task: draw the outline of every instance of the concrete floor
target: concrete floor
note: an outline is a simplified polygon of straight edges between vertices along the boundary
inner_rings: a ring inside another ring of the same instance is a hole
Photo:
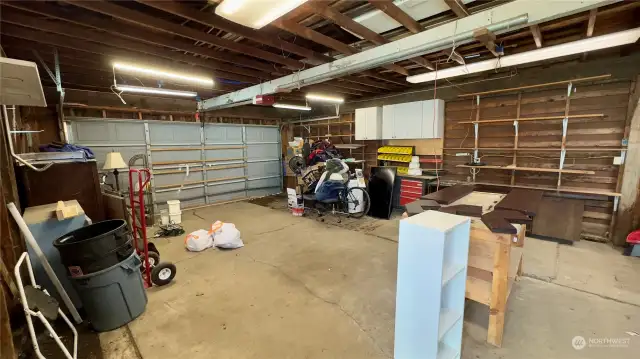
[[[145,313],[129,325],[131,335],[126,335],[127,328],[101,336],[107,358],[242,358],[393,358],[395,288],[398,222],[367,219],[357,222],[345,221],[336,227],[311,219],[294,217],[285,212],[245,202],[240,202],[183,213],[183,225],[187,232],[206,227],[216,220],[232,222],[241,230],[245,248],[229,251],[210,249],[196,254],[184,250],[183,237],[155,240],[163,259],[173,261],[178,267],[177,277],[170,285],[149,290],[149,303]],[[472,302],[466,308],[462,358],[466,359],[487,358],[637,358],[640,351],[640,336],[630,336],[640,332],[640,259],[621,256],[618,251],[605,244],[582,241],[569,246],[527,238],[525,245],[524,276],[516,285],[509,300],[503,347],[495,348],[485,343],[488,308]],[[572,338],[579,335],[588,338],[624,338],[622,348],[592,347],[576,350],[571,345]],[[132,351],[131,334],[136,347]]]

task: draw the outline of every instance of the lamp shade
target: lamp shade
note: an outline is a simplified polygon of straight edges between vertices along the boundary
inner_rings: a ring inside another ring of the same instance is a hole
[[[127,164],[124,161],[122,155],[118,152],[111,152],[107,154],[104,166],[103,165],[103,170],[110,170],[124,168],[128,168]]]

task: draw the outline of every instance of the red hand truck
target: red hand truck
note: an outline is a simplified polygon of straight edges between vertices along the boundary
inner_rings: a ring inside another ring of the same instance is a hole
[[[154,284],[158,286],[165,285],[172,281],[176,273],[176,268],[174,264],[167,262],[160,262],[160,255],[153,243],[149,243],[147,239],[146,224],[146,217],[144,197],[144,193],[151,179],[150,171],[146,168],[140,169],[129,168],[129,195],[131,210],[131,222],[133,241],[137,253],[143,260],[143,276],[145,288],[149,288]],[[137,245],[140,238],[142,246]]]

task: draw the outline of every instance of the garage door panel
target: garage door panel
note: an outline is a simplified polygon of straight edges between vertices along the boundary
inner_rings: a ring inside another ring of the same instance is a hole
[[[184,208],[205,203],[204,198],[204,190],[203,186],[200,186],[196,188],[184,188],[180,191],[175,190],[167,191],[156,191],[155,197],[159,208],[166,208],[166,201],[171,200],[176,200],[176,199],[181,201],[181,207]]]
[[[281,172],[280,161],[269,161],[265,162],[247,163],[248,168],[247,172],[249,178],[253,178],[269,176],[278,176]]]
[[[247,192],[247,196],[250,197],[261,197],[271,195],[278,193],[282,192],[281,191],[278,187],[274,187],[270,188],[266,188],[250,189]]]
[[[144,130],[144,123],[134,123],[122,121],[76,121],[71,123],[71,132],[73,142],[79,144],[83,143],[88,144],[110,144],[114,143],[123,144],[139,144],[144,145],[145,141]]]
[[[180,144],[195,144],[199,145],[201,141],[200,134],[200,124],[195,123],[191,124],[187,123],[149,123],[149,136],[152,145],[157,144],[169,143]]]
[[[248,126],[246,128],[246,140],[248,143],[255,142],[278,142],[279,136],[279,128],[275,127]]]
[[[268,178],[252,180],[248,180],[248,188],[252,189],[261,188],[267,188],[274,187],[279,188],[280,186],[280,180],[277,176],[273,178]]]
[[[201,154],[200,150],[191,150],[187,151],[152,151],[152,163],[163,162],[176,161],[183,160],[187,161],[192,160],[198,160],[201,158]]]
[[[253,160],[266,159],[280,159],[280,147],[276,144],[257,144],[259,145],[247,144],[247,157],[249,161]]]
[[[206,150],[205,153],[207,159],[215,159],[236,158],[243,158],[244,153],[243,149],[225,149],[223,150]]]
[[[211,203],[221,202],[228,201],[238,199],[246,198],[244,192],[232,192],[234,193],[230,193],[215,195],[211,195],[207,196],[210,204]]]
[[[245,181],[228,181],[230,182],[209,183],[207,187],[207,194],[214,195],[235,192],[240,192],[240,191],[244,192],[245,188]]]
[[[244,168],[234,168],[232,169],[219,170],[213,171],[209,171],[207,172],[207,176],[208,180],[224,178],[233,177],[244,177]]]
[[[200,181],[204,180],[202,171],[196,172],[190,172],[188,177],[184,178],[186,173],[160,174],[154,174],[154,183],[155,187],[169,185],[174,185],[178,186],[185,182]]]
[[[214,124],[205,124],[204,130],[205,132],[205,144],[228,144],[235,143],[240,144],[243,142],[242,135],[242,126],[229,126]]]

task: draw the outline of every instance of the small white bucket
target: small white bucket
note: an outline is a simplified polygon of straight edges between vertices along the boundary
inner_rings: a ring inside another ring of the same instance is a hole
[[[162,210],[160,211],[161,223],[162,225],[166,225],[169,224],[169,215],[168,210]]]
[[[169,213],[170,214],[177,214],[181,213],[180,202],[179,200],[169,200],[167,202]]]
[[[175,224],[181,224],[181,216],[182,212],[180,211],[177,212],[179,213],[169,213],[169,219],[170,223]]]

